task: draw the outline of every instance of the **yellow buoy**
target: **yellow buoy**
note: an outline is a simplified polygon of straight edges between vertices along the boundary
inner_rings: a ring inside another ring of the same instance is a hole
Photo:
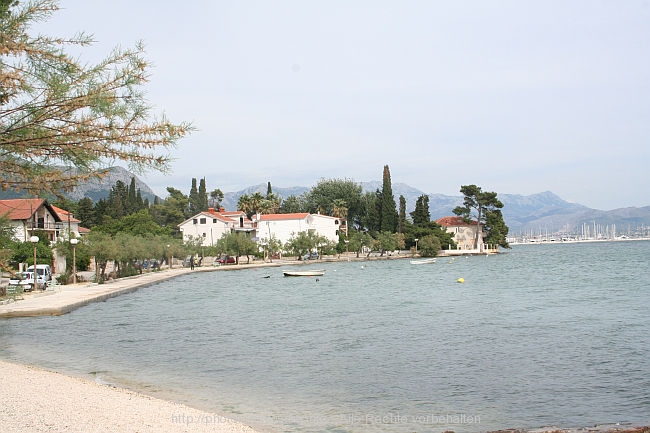
[[[463,283],[464,281],[464,277],[463,279],[462,277],[457,280],[458,283]]]

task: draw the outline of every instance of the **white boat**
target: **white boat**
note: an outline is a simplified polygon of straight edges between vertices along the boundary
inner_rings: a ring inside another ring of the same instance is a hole
[[[435,263],[436,262],[436,258],[424,258],[426,259],[412,260],[411,259],[410,264],[416,265],[427,264]]]
[[[320,276],[324,275],[325,271],[326,270],[308,270],[302,271],[288,270],[284,270],[283,272],[284,276]]]

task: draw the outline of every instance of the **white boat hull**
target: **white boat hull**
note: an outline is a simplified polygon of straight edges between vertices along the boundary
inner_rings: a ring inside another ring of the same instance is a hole
[[[320,276],[324,275],[325,271],[326,270],[314,270],[298,271],[284,270],[283,272],[284,276]]]
[[[436,258],[426,258],[428,259],[412,260],[409,262],[414,265],[431,264],[436,262]]]

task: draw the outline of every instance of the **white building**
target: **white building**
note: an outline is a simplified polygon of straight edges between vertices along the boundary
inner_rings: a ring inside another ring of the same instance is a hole
[[[330,241],[336,243],[339,241],[339,233],[345,230],[345,220],[335,217],[318,214],[302,213],[291,213],[287,214],[267,214],[257,215],[253,221],[257,229],[256,235],[259,240],[274,238],[284,244],[291,238],[302,232],[312,233],[326,238]]]
[[[252,222],[243,211],[227,212],[222,208],[218,211],[213,208],[209,208],[208,210],[200,213],[182,222],[178,226],[183,236],[183,241],[189,241],[198,238],[203,238],[202,246],[214,246],[224,234],[239,231],[250,233],[254,236],[254,228]]]
[[[214,246],[224,234],[235,232],[246,232],[253,239],[259,242],[263,240],[273,238],[284,244],[291,238],[302,232],[312,233],[327,238],[330,242],[338,243],[340,231],[345,232],[345,220],[340,218],[317,214],[301,213],[279,214],[259,214],[249,219],[243,211],[227,212],[222,208],[217,212],[213,207],[186,220],[177,226],[182,233],[184,241],[190,241],[198,237],[203,239],[202,246]]]
[[[68,211],[49,204],[45,199],[8,199],[0,201],[0,216],[6,217],[12,227],[15,240],[22,242],[28,242],[31,236],[36,235],[47,239],[55,247],[57,242],[68,242],[71,237],[78,238],[90,231],[80,226],[81,221],[75,218],[73,214]],[[53,260],[51,264],[54,273],[61,273],[66,271],[66,258],[58,255],[55,248]]]
[[[79,220],[75,219],[73,215],[67,211],[53,206],[43,199],[8,199],[6,200],[0,200],[0,216],[6,217],[14,228],[14,236],[17,241],[26,242],[33,235],[46,236],[49,241],[54,243],[62,239],[70,239],[70,232],[76,237],[80,236]]]

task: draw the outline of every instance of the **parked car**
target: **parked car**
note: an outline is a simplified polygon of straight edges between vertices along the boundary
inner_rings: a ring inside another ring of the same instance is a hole
[[[161,265],[159,260],[155,259],[145,259],[142,264],[142,268],[145,269],[150,269],[152,270],[159,269]]]
[[[34,290],[34,285],[33,272],[23,272],[15,274],[15,277],[10,279],[9,285],[15,285],[23,287],[23,291],[30,291]],[[41,275],[37,275],[36,283],[37,289],[41,290],[45,290],[47,287],[47,282]]]
[[[37,264],[36,266],[38,277],[44,279],[46,283],[52,280],[52,271],[50,266],[49,265],[41,264]],[[27,268],[26,272],[33,272],[33,265]]]
[[[306,254],[301,258],[304,260],[315,260],[319,258],[319,256],[317,252],[311,252],[307,254]]]
[[[220,264],[232,264],[236,263],[236,261],[234,257],[230,256],[224,256],[216,260]]]

